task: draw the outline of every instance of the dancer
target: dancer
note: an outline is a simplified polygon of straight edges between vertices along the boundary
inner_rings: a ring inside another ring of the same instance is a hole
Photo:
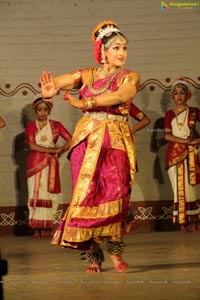
[[[41,85],[43,97],[48,98],[53,96],[61,89],[65,90],[64,99],[74,107],[83,110],[83,117],[79,120],[73,135],[69,156],[72,171],[73,193],[71,201],[64,217],[53,237],[52,244],[73,248],[79,250],[85,250],[88,263],[87,272],[100,272],[104,256],[100,243],[106,242],[107,250],[117,272],[124,272],[129,265],[123,260],[122,255],[124,246],[122,238],[129,206],[131,190],[136,169],[136,160],[134,140],[132,130],[128,124],[129,106],[139,87],[140,80],[137,73],[124,68],[127,57],[127,38],[121,33],[117,24],[111,21],[104,21],[95,28],[92,34],[94,45],[94,57],[99,66],[82,69],[53,78],[50,73],[44,71],[41,77]],[[67,91],[80,88],[80,99],[76,98]]]
[[[188,105],[188,101],[191,97],[191,93],[188,87],[187,81],[183,77],[175,81],[172,87],[172,95],[175,105],[174,109],[171,109],[166,112],[165,119],[165,139],[169,142],[166,154],[166,166],[174,195],[174,199],[173,222],[180,224],[182,233],[189,231],[199,231],[200,212],[200,208],[197,202],[196,185],[200,183],[200,167],[198,153],[200,138],[195,136],[195,124],[200,121],[200,109],[197,107],[191,107]]]
[[[27,164],[28,190],[29,197],[28,201],[29,215],[29,226],[34,229],[34,238],[42,238],[51,237],[51,231],[53,227],[53,223],[58,204],[57,194],[61,192],[59,173],[59,166],[58,157],[69,149],[71,137],[70,133],[67,130],[60,122],[49,119],[52,108],[52,102],[44,100],[40,94],[33,102],[33,108],[37,117],[36,121],[28,123],[26,129],[27,144],[28,144],[30,151]],[[62,146],[56,146],[59,137],[61,137],[67,142]]]

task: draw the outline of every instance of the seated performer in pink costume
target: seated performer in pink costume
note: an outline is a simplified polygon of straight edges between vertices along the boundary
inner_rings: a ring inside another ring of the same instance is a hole
[[[174,195],[174,199],[173,222],[180,224],[182,234],[188,231],[199,231],[200,229],[199,225],[200,219],[200,208],[197,202],[196,187],[200,182],[200,166],[198,153],[200,142],[200,138],[195,135],[195,127],[198,121],[200,123],[200,109],[197,107],[192,107],[187,104],[191,96],[187,81],[181,78],[174,82],[172,89],[172,97],[176,107],[167,111],[165,117],[165,139],[169,142],[166,154],[166,166]]]
[[[100,246],[102,242],[106,242],[106,247],[115,268],[118,272],[124,272],[129,266],[122,258],[123,250],[123,233],[129,208],[131,190],[136,170],[136,157],[133,133],[128,122],[130,104],[139,87],[140,79],[137,73],[124,68],[127,57],[127,49],[128,43],[126,37],[121,33],[117,24],[111,21],[104,21],[93,30],[92,37],[94,44],[94,58],[99,65],[82,69],[53,78],[49,72],[43,72],[40,82],[44,98],[54,97],[59,89],[65,90],[64,98],[74,107],[83,111],[83,116],[76,126],[72,139],[69,155],[72,173],[73,193],[69,206],[63,219],[53,237],[52,244],[68,247],[78,250],[86,251],[86,256],[88,263],[87,272],[100,272],[104,256],[103,252]],[[69,93],[70,89],[80,89],[80,99],[76,98]]]
[[[36,121],[28,123],[26,127],[26,135],[27,143],[30,149],[27,164],[28,191],[29,197],[28,201],[29,215],[29,226],[35,230],[33,237],[40,238],[51,237],[51,232],[55,215],[58,207],[58,195],[61,191],[59,172],[59,164],[58,157],[69,149],[70,146],[71,136],[67,130],[60,122],[49,119],[53,104],[52,102],[44,100],[40,94],[33,102],[33,108],[37,117]],[[65,140],[65,144],[62,146],[57,146],[57,142],[60,136]]]

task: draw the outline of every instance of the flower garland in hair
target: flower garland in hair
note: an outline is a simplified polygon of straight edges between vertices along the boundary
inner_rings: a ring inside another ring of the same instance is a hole
[[[101,30],[103,30],[102,27],[106,26],[104,25],[109,26],[109,25],[113,27],[115,27],[119,32],[118,26],[115,22],[111,21],[104,21],[100,23],[93,29],[92,34],[92,41],[95,42],[97,38],[100,33]],[[99,33],[98,35],[97,33],[97,36],[95,35],[98,31]]]
[[[94,58],[97,64],[101,64],[102,57],[101,50],[102,42],[102,38],[99,38],[101,39],[95,41],[94,46]]]

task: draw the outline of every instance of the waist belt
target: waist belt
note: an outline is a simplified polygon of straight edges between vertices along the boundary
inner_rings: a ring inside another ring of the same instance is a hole
[[[120,115],[108,114],[104,112],[87,112],[83,114],[85,115],[83,116],[88,116],[92,118],[95,118],[99,120],[104,120],[121,121],[128,121],[128,118],[125,116]]]

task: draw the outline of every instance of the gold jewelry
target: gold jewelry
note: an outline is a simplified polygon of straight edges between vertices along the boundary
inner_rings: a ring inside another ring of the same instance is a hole
[[[182,109],[175,108],[175,111],[177,111],[177,113],[180,113],[189,108],[188,107],[186,104]]]
[[[89,110],[95,108],[97,106],[96,103],[96,99],[94,98],[89,98],[82,100],[83,102],[83,109],[85,110]]]
[[[178,115],[176,112],[175,116],[176,114],[176,123],[178,127],[179,130],[181,130],[181,129],[185,124],[186,119],[188,110],[188,107],[186,107],[186,109],[184,110],[186,110],[183,122],[178,122]],[[182,113],[184,111],[183,109]]]
[[[90,98],[88,98],[87,100],[86,98],[87,105],[87,109],[91,109],[92,107],[92,103]]]
[[[98,73],[103,75],[106,76],[113,75],[119,72],[122,68],[123,67],[117,67],[113,68],[112,67],[110,71],[105,70],[102,65],[99,69],[98,67],[98,72],[97,70]]]
[[[93,88],[92,83],[93,85],[94,79],[93,77],[92,80],[89,82],[88,87],[89,91],[94,94],[96,95],[99,94],[104,93],[109,87],[114,78],[114,75],[110,77],[110,78],[105,85],[101,88],[97,90]]]
[[[46,135],[41,135],[40,140],[42,142],[43,142],[47,141],[48,137]]]
[[[83,110],[86,110],[87,108],[87,102],[84,98],[84,100],[82,100],[83,106]]]
[[[41,129],[47,125],[47,121],[43,122],[45,123],[41,122],[38,122],[39,129]]]
[[[110,86],[115,76],[120,72],[121,68],[111,75],[110,78],[103,87],[97,90],[93,88],[94,77],[92,77],[92,78],[88,84],[88,88],[91,93],[95,94],[95,95],[104,93]]]

